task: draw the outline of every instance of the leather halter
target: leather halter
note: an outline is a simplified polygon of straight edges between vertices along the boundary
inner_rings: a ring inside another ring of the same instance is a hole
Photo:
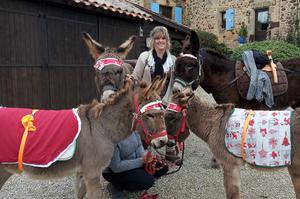
[[[198,78],[195,79],[189,82],[186,81],[180,78],[177,77],[176,76],[174,81],[184,87],[190,86],[189,87],[196,81],[199,81],[200,80],[199,78],[201,77],[202,65],[203,60],[201,55],[200,52],[198,57],[197,57],[192,54],[186,53],[188,54],[180,53],[180,57],[186,57],[197,60],[197,62],[199,67],[199,71],[198,74],[199,72]]]
[[[179,135],[184,133],[184,131],[186,127],[186,122],[187,116],[186,109],[182,109],[182,107],[174,103],[169,103],[166,110],[167,110],[178,113],[178,112],[182,112],[183,116],[181,120],[179,128],[177,129],[175,135],[173,136],[168,134],[168,139],[174,139],[177,143],[179,139]]]
[[[137,98],[135,94],[134,98],[134,102],[135,110],[133,121],[133,126],[132,128],[134,131],[139,124],[143,129],[143,131],[146,137],[145,142],[149,146],[152,140],[160,137],[167,136],[167,131],[165,130],[156,133],[154,132],[149,132],[145,126],[141,118],[142,114],[146,112],[154,109],[157,110],[163,110],[162,103],[162,101],[154,101],[149,103],[145,105],[140,109],[139,110],[139,106],[137,102]]]

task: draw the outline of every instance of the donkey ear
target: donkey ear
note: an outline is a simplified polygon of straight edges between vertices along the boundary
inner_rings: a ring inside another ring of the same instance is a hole
[[[99,55],[103,53],[105,49],[104,49],[102,45],[95,41],[88,33],[84,32],[82,33],[82,37],[86,44],[92,57],[95,59],[96,59],[100,56]]]
[[[190,39],[190,43],[193,54],[193,55],[197,55],[198,52],[200,47],[199,43],[199,39],[197,33],[193,30],[192,29]]]
[[[148,85],[145,89],[143,93],[145,99],[149,99],[150,95],[155,91],[156,91],[156,89],[158,86],[160,82],[160,77],[158,76],[156,76],[152,82],[152,83]]]
[[[120,57],[123,59],[125,59],[128,54],[132,48],[135,41],[137,37],[134,35],[131,36],[127,39],[129,40],[127,40],[122,44],[118,47],[117,52],[120,53]]]
[[[160,94],[162,91],[165,85],[167,79],[167,75],[165,75],[163,79],[159,80],[157,87],[155,89],[158,94]]]

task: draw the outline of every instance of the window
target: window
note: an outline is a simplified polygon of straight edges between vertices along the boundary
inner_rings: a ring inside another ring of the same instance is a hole
[[[223,11],[219,14],[221,14],[221,28],[224,29],[226,28],[226,13],[227,12]]]
[[[160,5],[160,11],[159,11],[161,15],[166,17],[170,19],[172,19],[172,7]]]

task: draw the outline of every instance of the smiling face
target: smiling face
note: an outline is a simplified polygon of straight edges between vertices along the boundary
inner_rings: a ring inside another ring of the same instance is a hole
[[[157,26],[151,31],[150,36],[150,45],[151,49],[155,49],[158,52],[163,52],[170,48],[170,39],[168,31],[165,27],[161,26]]]
[[[158,37],[154,38],[154,48],[156,51],[157,52],[164,52],[167,48],[167,39],[163,36]]]

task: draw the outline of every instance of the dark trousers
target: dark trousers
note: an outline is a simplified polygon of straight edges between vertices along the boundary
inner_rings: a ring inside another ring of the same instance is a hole
[[[119,173],[115,173],[111,172],[102,174],[104,178],[118,189],[133,192],[137,191],[146,190],[153,186],[154,182],[154,178],[159,177],[166,174],[168,172],[168,168],[167,166],[156,172],[153,176],[145,171],[143,168],[139,168]]]

